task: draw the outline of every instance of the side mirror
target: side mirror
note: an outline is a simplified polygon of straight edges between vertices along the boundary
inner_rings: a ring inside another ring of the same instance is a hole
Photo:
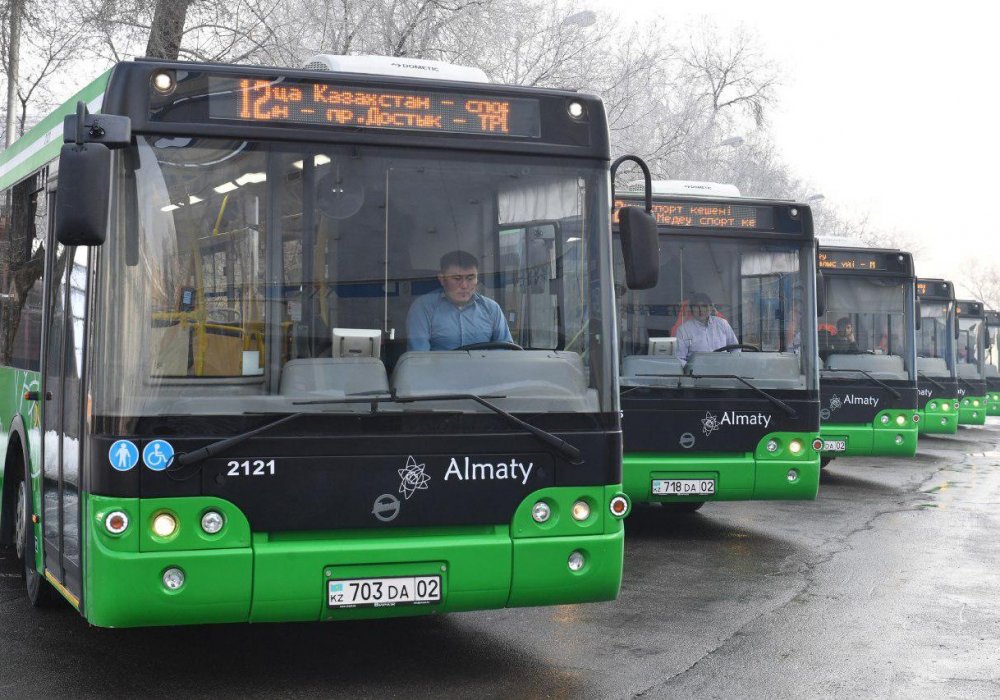
[[[111,172],[111,151],[102,144],[63,145],[59,160],[58,187],[56,195],[56,216],[55,231],[58,242],[68,246],[98,246],[104,243],[108,226]]]
[[[914,313],[915,315],[914,320],[915,326],[915,330],[920,331],[922,324],[922,314],[921,303],[919,299],[915,299],[914,304]]]
[[[633,290],[649,289],[655,287],[658,281],[659,265],[658,236],[656,220],[650,215],[636,207],[623,207],[618,213],[619,225],[626,276],[626,285]]]
[[[615,160],[611,167],[612,197],[612,210],[616,201],[614,187],[616,172],[620,164],[626,161],[631,161],[637,164],[643,172],[645,189],[645,211],[636,207],[622,207],[618,212],[619,231],[621,239],[626,277],[626,284],[629,289],[638,290],[654,288],[658,282],[659,268],[659,253],[657,223],[652,211],[652,191],[651,176],[647,165],[638,156],[626,155]]]
[[[131,126],[129,117],[110,115],[89,115],[83,101],[78,101],[76,114],[64,118],[64,141],[71,142],[63,145],[60,153],[55,217],[55,233],[58,242],[70,246],[98,246],[104,244],[108,226],[112,160],[111,148],[128,145],[131,140]]]
[[[826,314],[827,296],[826,291],[825,278],[821,270],[817,270],[816,283],[816,295],[817,317],[821,317]]]

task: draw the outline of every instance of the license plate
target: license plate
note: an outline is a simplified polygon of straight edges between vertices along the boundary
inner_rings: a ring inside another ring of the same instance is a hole
[[[841,452],[846,451],[846,440],[823,440],[823,452]]]
[[[672,480],[652,480],[652,495],[687,496],[714,495],[716,483],[714,479],[676,479]]]
[[[407,577],[349,579],[332,580],[328,582],[328,606],[332,608],[365,607],[386,607],[405,604],[425,604],[439,602],[441,598],[441,581],[439,576],[413,576]]]

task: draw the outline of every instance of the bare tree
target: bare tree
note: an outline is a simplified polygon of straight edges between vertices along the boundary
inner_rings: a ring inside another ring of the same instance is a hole
[[[973,298],[982,302],[988,309],[1000,309],[1000,265],[991,261],[985,261],[979,258],[967,258],[962,265],[966,273],[963,280],[958,283],[971,294]]]

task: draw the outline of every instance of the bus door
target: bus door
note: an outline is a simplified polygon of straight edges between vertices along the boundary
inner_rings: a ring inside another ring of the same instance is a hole
[[[88,276],[88,248],[50,244],[46,260],[47,280],[43,350],[42,462],[43,466],[42,499],[44,561],[46,572],[79,599],[81,592],[81,495],[82,377],[85,331],[85,311]],[[54,192],[50,196],[49,205],[54,206]]]

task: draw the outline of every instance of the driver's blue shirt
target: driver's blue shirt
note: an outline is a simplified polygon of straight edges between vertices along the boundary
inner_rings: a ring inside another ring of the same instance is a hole
[[[473,295],[469,303],[460,308],[447,299],[442,289],[418,297],[409,310],[407,317],[408,351],[451,350],[466,345],[485,342],[512,342],[512,338],[502,310],[498,303],[477,293]]]

